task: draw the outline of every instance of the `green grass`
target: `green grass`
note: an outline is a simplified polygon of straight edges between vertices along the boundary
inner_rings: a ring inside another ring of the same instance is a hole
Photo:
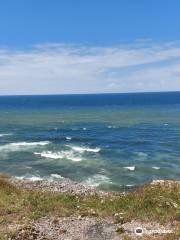
[[[163,223],[176,220],[180,221],[180,184],[175,183],[170,186],[168,184],[153,186],[150,185],[142,187],[134,191],[125,194],[119,193],[113,193],[108,196],[101,197],[97,195],[91,196],[82,196],[67,194],[47,192],[42,192],[19,189],[9,183],[7,177],[1,176],[0,179],[0,239],[3,239],[4,230],[4,226],[11,223],[22,223],[31,221],[33,219],[37,219],[46,216],[68,216],[72,215],[91,216],[96,216],[102,218],[108,217],[113,218],[115,223],[123,223],[135,219],[146,221],[157,221]]]

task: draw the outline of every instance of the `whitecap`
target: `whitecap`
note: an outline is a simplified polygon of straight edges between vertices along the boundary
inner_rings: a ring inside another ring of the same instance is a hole
[[[71,140],[72,138],[67,136],[66,139],[67,140]]]
[[[24,168],[28,169],[32,169],[32,167],[31,166],[27,166]]]
[[[133,184],[127,184],[126,187],[132,187],[136,185]]]
[[[74,161],[82,161],[82,158],[78,156],[74,155],[75,154],[71,151],[62,151],[56,152],[48,151],[44,151],[42,152],[34,152],[35,155],[40,155],[42,157],[52,159],[66,159]]]
[[[1,132],[0,137],[9,136],[14,135],[11,133],[2,133]]]
[[[110,184],[112,183],[109,177],[106,176],[101,174],[95,174],[97,175],[93,175],[93,176],[86,179],[83,183],[93,187],[97,187],[102,184],[106,184],[110,183]]]
[[[48,151],[45,151],[41,152],[34,152],[35,155],[40,155],[41,157],[53,159],[59,159],[64,158],[64,154],[61,152],[56,152]]]
[[[86,131],[88,129],[84,127],[83,130]]]
[[[87,152],[91,152],[98,153],[101,149],[100,148],[96,148],[82,147],[77,146],[65,145],[67,146],[74,150],[75,151],[81,153]]]
[[[152,166],[153,169],[158,170],[161,168],[159,167],[154,166],[153,168]]]
[[[0,146],[0,151],[10,152],[17,151],[24,149],[30,148],[38,146],[42,146],[46,145],[50,143],[49,141],[41,141],[39,142],[21,142],[11,143],[3,145]]]
[[[116,126],[109,125],[107,128],[111,129],[112,128],[116,128]]]
[[[46,145],[50,143],[49,141],[40,141],[38,142],[23,142],[11,143],[8,145],[15,146],[38,146],[38,145],[42,146]]]
[[[128,166],[123,168],[127,169],[131,171],[134,171],[135,170],[135,166]]]

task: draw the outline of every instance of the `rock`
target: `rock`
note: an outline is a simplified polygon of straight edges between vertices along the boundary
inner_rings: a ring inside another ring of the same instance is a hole
[[[59,230],[59,233],[60,235],[66,233],[68,231],[64,229],[60,229],[62,230]]]

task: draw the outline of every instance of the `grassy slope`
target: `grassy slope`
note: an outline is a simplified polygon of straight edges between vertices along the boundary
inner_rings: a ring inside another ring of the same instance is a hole
[[[112,194],[106,197],[101,197],[97,195],[84,197],[67,194],[45,192],[45,193],[34,191],[18,189],[10,184],[9,184],[7,179],[0,177],[0,239],[5,239],[4,235],[6,231],[4,227],[8,224],[15,223],[22,223],[31,221],[33,219],[37,219],[46,216],[63,216],[78,215],[85,216],[90,215],[100,217],[112,217],[115,222],[125,222],[133,219],[137,219],[145,221],[153,221],[155,220],[162,223],[170,222],[175,220],[180,221],[180,184],[175,183],[169,186],[168,184],[160,185],[150,185],[142,187],[132,192],[125,194],[120,193]],[[174,239],[176,238],[168,235],[165,239]],[[116,213],[124,213],[120,215]]]

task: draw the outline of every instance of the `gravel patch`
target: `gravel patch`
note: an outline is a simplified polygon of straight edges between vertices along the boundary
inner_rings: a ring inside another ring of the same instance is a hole
[[[34,222],[31,226],[25,226],[19,229],[15,237],[11,238],[11,240],[24,240],[28,239],[41,240],[120,240],[121,238],[116,231],[118,226],[114,224],[109,220],[100,220],[96,218],[90,217],[81,218],[73,217],[66,218],[43,218],[38,221]]]

